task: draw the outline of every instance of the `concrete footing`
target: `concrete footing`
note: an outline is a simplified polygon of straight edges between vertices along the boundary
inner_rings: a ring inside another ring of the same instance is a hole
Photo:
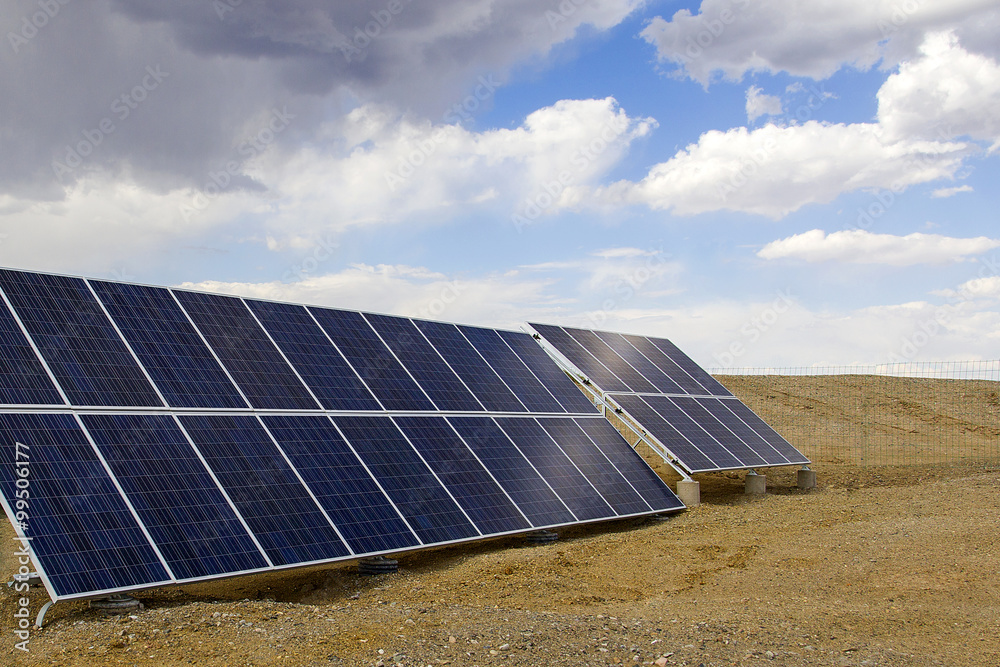
[[[745,485],[745,493],[749,495],[764,495],[766,492],[766,475],[758,474],[752,471],[749,471],[746,476]]]
[[[797,486],[799,489],[806,490],[816,488],[817,485],[816,480],[816,472],[809,469],[800,469],[797,473]]]
[[[700,483],[696,481],[688,479],[682,479],[677,482],[677,494],[681,501],[689,508],[699,506],[700,504]]]

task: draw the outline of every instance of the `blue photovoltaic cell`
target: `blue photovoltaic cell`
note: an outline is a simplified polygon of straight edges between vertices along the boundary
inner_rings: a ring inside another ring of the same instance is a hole
[[[764,439],[726,407],[726,403],[733,404],[732,400],[709,398],[698,398],[697,401],[700,406],[707,410],[739,438],[763,458],[769,465],[783,465],[788,464],[788,460],[767,443]]]
[[[32,539],[31,548],[57,596],[64,596],[169,583],[170,577],[73,416],[65,414],[0,414],[0,488],[8,505],[16,510],[17,491],[15,462],[18,449],[28,462],[29,505],[25,534]],[[16,442],[28,446],[16,448]]]
[[[742,466],[739,460],[692,418],[685,414],[671,398],[660,396],[646,396],[641,397],[648,405],[688,439],[706,456],[711,460],[713,468],[720,469],[738,468]]]
[[[181,416],[181,422],[275,566],[345,557],[351,554],[281,454],[258,420],[251,416],[213,416]]]
[[[237,298],[178,290],[174,292],[176,296],[255,409],[316,409],[320,407],[257,322],[242,300]]]
[[[661,393],[676,394],[681,394],[685,393],[683,389],[634,347],[620,334],[612,332],[598,332],[594,333],[630,365],[638,371],[655,386],[655,390]]]
[[[163,406],[161,401],[83,280],[74,278],[0,270],[0,284],[72,404],[84,406]]]
[[[784,456],[791,464],[807,464],[809,460],[767,424],[748,407],[739,401],[725,401],[724,405],[750,427],[780,454]]]
[[[731,396],[733,394],[679,349],[670,340],[650,337],[650,341],[707,390],[710,395]]]
[[[504,341],[496,330],[467,326],[458,326],[461,332],[527,408],[531,412],[543,413],[547,412],[562,413],[566,410],[559,403]]]
[[[718,468],[711,460],[660,415],[655,411],[640,397],[626,394],[620,395],[609,395],[618,404],[644,429],[654,438],[671,451],[689,471],[711,470]]]
[[[246,302],[282,351],[327,410],[381,410],[379,404],[303,306],[252,300]]]
[[[617,430],[605,419],[591,419],[577,418],[576,422],[586,433],[617,469],[631,484],[654,510],[667,510],[680,509],[685,506],[636,451],[632,449]]]
[[[530,525],[497,483],[473,455],[443,417],[410,417],[395,419],[396,423],[483,534],[506,532],[529,529]]]
[[[651,342],[646,337],[627,335],[622,336],[663,372],[673,381],[682,388],[685,393],[700,395],[708,393],[706,389]]]
[[[529,462],[491,418],[465,417],[448,419],[465,442],[497,480],[535,527],[558,525],[573,522],[574,517]]]
[[[615,391],[630,391],[627,385],[603,365],[573,338],[559,327],[532,323],[531,326],[594,384],[604,392]]]
[[[416,453],[389,417],[335,417],[335,422],[411,526],[425,544],[451,541],[480,536],[478,532]]]
[[[91,286],[171,407],[246,408],[247,405],[208,348],[168,290],[129,284],[100,281],[91,281]]]
[[[167,415],[88,415],[81,416],[85,425],[173,573],[179,580],[267,568],[268,564],[172,417]]]
[[[43,366],[6,305],[0,303],[0,404],[40,405],[45,404],[63,405],[64,401],[52,383]]]
[[[356,312],[310,307],[310,311],[360,376],[380,401],[386,410],[436,410],[434,406],[391,352],[380,339],[361,314]]]
[[[516,418],[501,418],[496,421],[575,515],[578,520],[583,521],[615,516],[615,512],[534,419]]]
[[[486,408],[489,412],[524,412],[525,408],[465,338],[455,325],[436,322],[416,320],[416,325]]]
[[[767,464],[766,459],[736,436],[710,412],[701,405],[698,399],[685,397],[673,397],[669,400],[679,407],[692,419],[737,458],[744,467],[757,467]]]
[[[620,473],[616,471],[601,451],[594,444],[583,430],[570,418],[541,418],[537,420],[593,486],[619,515],[628,515],[652,511],[650,507]]]
[[[598,410],[565,373],[560,369],[543,349],[527,334],[505,331],[497,331],[500,336],[562,405],[567,412],[585,414],[597,414]]]
[[[404,549],[419,545],[419,541],[326,416],[265,416],[263,421],[355,553],[360,554]]]
[[[366,314],[365,318],[416,380],[435,404],[439,410],[456,411],[482,411],[483,407],[411,321],[407,319],[382,315]]]
[[[640,393],[655,393],[659,391],[654,385],[622,357],[603,340],[592,331],[563,327],[562,329],[573,338],[617,377],[627,385],[629,391]]]

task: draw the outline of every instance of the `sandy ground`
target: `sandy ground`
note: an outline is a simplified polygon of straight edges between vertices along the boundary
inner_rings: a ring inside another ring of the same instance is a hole
[[[1000,560],[1000,472],[988,466],[861,466],[817,460],[819,488],[806,492],[795,489],[795,469],[770,469],[767,496],[744,496],[742,472],[701,476],[703,505],[664,520],[626,520],[563,530],[557,543],[530,547],[519,537],[401,555],[399,574],[363,577],[347,564],[142,592],[145,610],[129,616],[103,617],[82,603],[59,603],[49,613],[45,629],[32,631],[28,654],[15,650],[11,630],[16,601],[6,586],[0,590],[0,664],[51,665],[470,665],[492,666],[669,664],[674,665],[1000,665],[1000,587],[996,574]],[[11,546],[0,553],[0,571],[6,579],[14,569]],[[789,393],[788,404],[835,400]],[[766,401],[767,387],[759,397],[736,385],[733,390],[748,399]],[[48,598],[41,589],[32,592],[32,613]],[[4,524],[1,543],[12,545],[13,530]]]

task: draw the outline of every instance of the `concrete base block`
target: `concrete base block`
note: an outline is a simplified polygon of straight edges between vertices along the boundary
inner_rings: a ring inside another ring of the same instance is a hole
[[[766,492],[766,475],[748,473],[745,482],[745,493],[751,495],[764,495]]]
[[[797,473],[797,487],[800,489],[807,490],[815,488],[817,487],[816,478],[816,472],[808,469],[800,469]]]
[[[700,505],[700,483],[693,480],[682,480],[677,481],[677,494],[681,501],[688,507],[695,507]]]

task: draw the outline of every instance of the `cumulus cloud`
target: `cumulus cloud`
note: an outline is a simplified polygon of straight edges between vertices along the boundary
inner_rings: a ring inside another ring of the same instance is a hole
[[[258,149],[246,143],[252,154],[244,157],[234,150],[233,171],[228,171],[226,161],[207,171],[201,188],[181,187],[160,192],[126,177],[114,178],[96,172],[66,189],[64,199],[40,204],[30,198],[0,195],[0,227],[9,237],[0,247],[0,260],[8,265],[73,268],[85,256],[91,267],[109,268],[183,238],[187,244],[201,235],[222,230],[239,240],[264,238],[272,251],[304,245],[319,237],[362,226],[399,223],[437,224],[460,211],[497,209],[504,218],[564,172],[581,186],[595,183],[621,160],[633,140],[649,133],[656,121],[628,116],[613,98],[598,100],[564,100],[529,114],[521,126],[475,132],[458,124],[432,123],[380,105],[365,105],[318,129],[322,140],[297,148],[270,143]],[[255,184],[253,189],[232,184],[241,177]],[[268,128],[266,116],[259,123]]]
[[[965,238],[955,238],[932,234],[915,233],[904,236],[878,234],[863,230],[846,230],[827,234],[821,230],[816,229],[771,242],[758,252],[757,256],[768,260],[794,258],[810,262],[836,261],[840,262],[902,266],[921,264],[940,264],[961,261],[973,255],[979,255],[1000,246],[1000,240],[985,237]]]
[[[742,211],[778,219],[810,203],[827,203],[843,193],[863,189],[902,189],[910,185],[952,177],[970,151],[965,143],[908,140],[885,144],[877,124],[831,124],[813,121],[786,127],[770,124],[758,129],[737,128],[727,131],[710,131],[667,161],[651,168],[647,176],[638,182],[622,181],[597,190],[593,197],[608,205],[640,204],[681,215],[689,215],[720,210]]]
[[[783,110],[782,103],[780,97],[764,94],[761,88],[756,86],[751,86],[746,93],[746,111],[749,123],[753,123],[758,118],[765,115],[777,116],[782,114]]]
[[[845,65],[867,70],[880,61],[890,67],[913,55],[927,30],[955,29],[965,43],[979,52],[997,54],[995,35],[1000,24],[1000,12],[991,0],[957,0],[950,2],[928,2],[889,0],[848,0],[836,3],[805,3],[794,0],[754,3],[749,0],[703,0],[697,14],[683,8],[668,19],[655,17],[640,34],[656,48],[659,59],[676,67],[677,71],[706,85],[719,76],[738,81],[747,72],[782,72],[819,79],[828,77]]]
[[[237,149],[247,137],[256,135],[272,109],[289,109],[296,121],[274,141],[294,149],[313,141],[318,127],[363,104],[381,104],[437,119],[475,92],[485,71],[500,84],[510,67],[527,59],[542,58],[556,45],[572,38],[585,25],[604,31],[632,13],[638,0],[599,0],[548,7],[528,0],[465,0],[342,2],[335,0],[291,0],[279,3],[250,0],[239,2],[124,0],[60,3],[58,13],[28,40],[20,36],[20,19],[40,11],[36,0],[10,0],[4,10],[7,27],[0,57],[0,137],[0,192],[38,199],[59,200],[75,182],[98,173],[129,179],[156,191],[203,185],[211,172],[240,157]],[[53,161],[63,161],[83,143],[84,161],[68,172],[54,173]],[[167,74],[153,89],[142,89],[149,66]],[[246,177],[236,187],[259,187]],[[491,93],[475,103],[488,105]]]
[[[622,181],[595,191],[594,198],[607,205],[638,204],[683,215],[722,210],[744,211],[778,219],[810,203],[826,203],[849,191],[889,189],[899,193],[908,186],[954,177],[965,158],[983,148],[962,138],[994,140],[998,133],[995,109],[1000,101],[1000,67],[995,60],[968,53],[949,32],[928,35],[918,57],[901,65],[898,72],[890,75],[880,90],[877,122],[840,124],[813,121],[782,126],[771,124],[752,130],[745,128],[708,132],[667,161],[653,166],[640,182]]]
[[[920,48],[920,56],[901,64],[898,72],[890,76],[878,92],[878,118],[888,140],[906,137],[936,139],[964,136],[992,142],[1000,139],[1000,120],[996,111],[1000,103],[1000,66],[995,59],[963,50],[955,33],[930,33]]]
[[[956,301],[963,301],[977,299],[1000,299],[1000,276],[994,275],[989,275],[972,279],[963,283],[956,289],[937,290],[931,293],[939,296],[943,296]],[[998,267],[994,266],[994,270]]]

